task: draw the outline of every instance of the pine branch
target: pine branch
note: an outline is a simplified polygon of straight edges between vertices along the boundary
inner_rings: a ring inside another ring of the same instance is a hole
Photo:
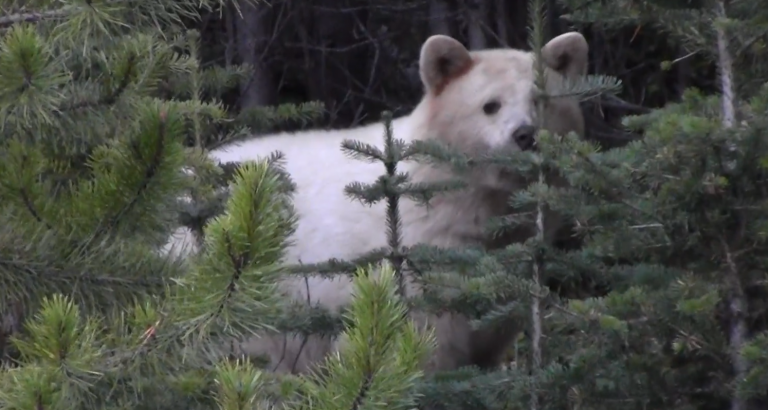
[[[133,194],[123,205],[119,210],[112,214],[105,214],[91,234],[75,252],[82,252],[86,250],[96,241],[113,230],[138,205],[145,195],[149,186],[157,176],[161,164],[167,154],[169,142],[167,132],[168,126],[167,122],[168,116],[166,110],[161,110],[158,115],[157,128],[149,132],[156,131],[156,135],[153,136],[153,148],[152,153],[145,163],[141,165],[142,177],[136,186],[132,187]],[[129,148],[136,159],[144,159],[139,140],[133,140]]]
[[[406,303],[398,295],[396,272],[386,262],[378,266],[359,269],[353,281],[353,297],[347,313],[350,323],[339,337],[340,352],[326,359],[321,370],[305,378],[309,389],[298,396],[293,409],[321,408],[326,409],[362,409],[384,405],[388,408],[414,408],[416,401],[414,388],[423,376],[421,365],[429,352],[436,346],[432,331],[425,332],[414,325],[407,317]]]
[[[282,308],[276,288],[281,270],[278,263],[287,245],[288,238],[295,228],[295,215],[290,198],[282,185],[282,180],[266,160],[243,163],[232,184],[232,191],[225,206],[225,214],[216,218],[205,227],[206,247],[192,272],[182,280],[175,296],[179,314],[178,320],[190,329],[206,334],[220,326],[234,335],[254,334],[277,318]]]
[[[101,96],[95,100],[86,100],[73,103],[60,107],[60,111],[64,112],[77,110],[85,108],[93,108],[101,106],[107,106],[115,104],[123,93],[127,90],[131,78],[135,73],[137,68],[138,62],[137,56],[134,54],[128,55],[127,66],[116,88],[110,91],[105,95]]]
[[[50,267],[39,268],[31,263],[27,266],[22,262],[2,258],[0,261],[0,265],[3,269],[14,270],[23,273],[39,283],[43,283],[46,279],[62,283],[72,283],[79,282],[85,284],[115,289],[122,286],[131,285],[157,290],[161,289],[165,282],[162,278],[149,276],[137,278],[129,279],[107,275],[103,272],[86,268],[75,270],[66,268]]]
[[[35,206],[26,188],[20,186],[19,191],[20,197],[26,208],[35,220],[45,225],[49,229],[53,229],[53,226],[43,219],[39,212],[37,211]]]

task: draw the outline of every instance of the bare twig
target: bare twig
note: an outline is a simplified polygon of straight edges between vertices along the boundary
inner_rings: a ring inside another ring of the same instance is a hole
[[[62,18],[68,15],[71,11],[71,7],[64,7],[66,8],[41,12],[31,12],[8,15],[0,18],[0,26],[7,26],[22,22],[36,22],[45,19],[49,19]]]

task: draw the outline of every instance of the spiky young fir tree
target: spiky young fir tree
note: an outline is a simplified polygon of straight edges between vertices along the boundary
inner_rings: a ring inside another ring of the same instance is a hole
[[[387,237],[387,246],[376,249],[372,249],[352,260],[332,259],[318,263],[286,266],[286,270],[292,274],[305,275],[320,275],[330,277],[337,275],[355,275],[360,267],[387,261],[395,271],[395,275],[399,290],[399,295],[404,296],[405,269],[412,269],[413,260],[409,249],[401,244],[401,222],[399,210],[399,202],[401,198],[408,198],[421,205],[427,206],[428,202],[433,196],[445,191],[462,188],[463,184],[459,181],[450,179],[428,183],[414,183],[410,181],[409,175],[398,171],[398,164],[402,161],[412,161],[423,160],[431,151],[418,142],[410,143],[394,138],[392,126],[392,113],[386,110],[382,115],[383,125],[381,145],[373,145],[354,140],[345,140],[339,148],[352,158],[359,160],[382,164],[382,175],[373,183],[362,183],[358,181],[351,181],[345,188],[345,193],[353,200],[359,201],[361,206],[368,206],[382,201],[386,202],[386,231],[379,233]],[[309,311],[300,304],[296,304],[295,312],[304,315],[305,320],[298,320],[294,317],[287,317],[280,330],[295,332],[306,335],[318,332],[331,335],[340,333],[345,326],[341,318],[333,315],[321,307],[312,307]],[[421,298],[407,298],[409,305],[422,303]]]
[[[685,3],[696,9],[683,9],[684,2],[612,2],[602,4],[566,1],[574,12],[571,19],[592,24],[620,23],[646,25],[671,32],[689,52],[702,53],[718,66],[719,93],[708,96],[697,90],[688,90],[681,101],[645,115],[626,119],[627,126],[643,133],[643,139],[620,149],[600,153],[594,145],[569,138],[549,153],[575,189],[558,192],[549,199],[574,217],[585,247],[562,258],[562,266],[582,275],[609,281],[612,291],[605,297],[556,304],[550,325],[551,349],[567,364],[546,381],[549,408],[569,406],[588,409],[614,409],[618,401],[626,408],[717,409],[754,409],[766,407],[766,382],[765,289],[766,220],[765,139],[768,114],[764,43],[767,15],[757,2],[734,2],[706,1]]]

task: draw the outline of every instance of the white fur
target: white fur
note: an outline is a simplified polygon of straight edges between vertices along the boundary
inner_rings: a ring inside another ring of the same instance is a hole
[[[384,126],[380,123],[350,129],[326,131],[314,130],[291,134],[283,133],[257,138],[216,149],[209,154],[220,162],[252,160],[265,157],[279,149],[285,156],[285,166],[297,186],[294,203],[299,219],[292,246],[286,252],[285,263],[316,263],[332,258],[351,259],[375,248],[386,246],[385,202],[366,206],[346,196],[343,187],[354,181],[370,183],[386,172],[383,165],[350,158],[341,151],[342,140],[353,139],[383,148]],[[512,144],[509,136],[520,126],[534,121],[532,94],[533,75],[531,53],[507,49],[472,52],[472,68],[444,85],[438,93],[426,83],[428,91],[421,103],[407,116],[393,120],[394,136],[408,142],[422,138],[439,138],[466,152],[477,153]],[[489,217],[499,214],[506,204],[490,201],[488,193],[508,194],[519,188],[520,181],[503,177],[501,173],[490,168],[470,176],[468,189],[435,198],[428,209],[403,198],[400,203],[404,246],[422,243],[445,247],[460,247],[483,244],[482,230]],[[473,357],[491,345],[508,343],[509,340],[493,340],[501,336],[485,331],[485,340],[477,340],[479,333],[470,329],[467,317],[447,314],[437,317],[412,312],[412,318],[420,325],[428,323],[435,326],[438,346],[424,370],[430,371],[452,369],[473,363]],[[312,337],[306,343],[299,338],[286,335],[267,335],[245,341],[241,348],[249,355],[267,354],[273,361],[273,369],[280,372],[303,372],[335,349],[334,342],[326,338]],[[311,277],[305,282],[300,279],[286,280],[279,285],[287,297],[336,309],[350,301],[351,283],[348,279],[332,280]],[[447,170],[410,162],[401,162],[397,171],[410,173],[413,182],[443,180],[451,176]],[[176,232],[172,245],[196,246],[190,233],[183,228]],[[483,113],[482,106],[491,99],[501,100],[502,106],[497,114],[490,116]],[[422,72],[430,56],[422,52]],[[419,291],[411,284],[409,290],[412,294]],[[510,332],[503,332],[505,339],[511,339]]]
[[[384,128],[381,122],[352,129],[327,131],[315,130],[291,134],[284,133],[257,138],[210,151],[211,157],[220,162],[255,160],[278,150],[285,155],[285,168],[297,186],[293,201],[299,220],[293,239],[295,244],[288,248],[285,257],[286,263],[318,263],[332,258],[351,259],[376,248],[386,246],[385,202],[367,206],[344,195],[344,186],[354,181],[370,183],[386,172],[383,165],[349,158],[341,149],[343,139],[352,139],[382,147]],[[400,199],[404,246],[426,242],[438,246],[460,246],[467,243],[461,238],[478,230],[477,224],[488,217],[481,203],[445,202],[443,206],[426,208],[406,199]],[[326,338],[312,337],[309,343],[302,343],[301,338],[278,335],[251,339],[242,346],[245,353],[252,355],[270,355],[275,362],[282,358],[274,370],[302,372],[332,351],[334,342]],[[284,282],[280,288],[290,297],[335,310],[349,303],[352,286],[349,280],[329,280],[310,276],[306,281],[297,279]],[[442,343],[438,348],[446,351],[444,358],[459,357],[469,341],[459,338],[471,330],[465,319],[450,321],[445,314],[438,322],[444,332],[455,335],[455,345]],[[395,137],[410,141],[420,134],[415,129],[422,107],[409,116],[395,119],[392,124]],[[185,228],[180,228],[169,246],[185,246],[187,250],[196,248],[195,237]],[[402,162],[397,171],[412,173],[417,177],[426,173],[414,162]],[[439,368],[451,368],[456,366],[440,361]],[[418,318],[422,326],[427,318]],[[296,354],[299,350],[302,356],[296,361]],[[286,355],[281,355],[285,343]]]

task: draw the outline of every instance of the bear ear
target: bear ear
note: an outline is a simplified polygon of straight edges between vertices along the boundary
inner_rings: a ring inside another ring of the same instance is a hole
[[[420,55],[420,75],[421,79],[428,91],[437,94],[453,79],[462,75],[471,68],[473,61],[468,50],[458,41],[450,37],[442,35],[433,35],[426,40],[422,47]]]
[[[558,36],[549,41],[542,49],[541,53],[545,64],[554,70],[569,78],[577,76],[582,76],[587,74],[588,55],[589,47],[587,42],[583,35],[577,32],[570,32]]]

